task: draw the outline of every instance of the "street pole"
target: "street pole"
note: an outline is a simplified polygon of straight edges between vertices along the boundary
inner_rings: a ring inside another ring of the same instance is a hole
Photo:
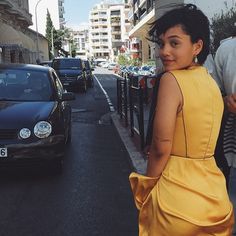
[[[54,28],[52,26],[51,31],[51,47],[53,58],[54,56],[54,39],[53,36],[54,38],[53,32]]]
[[[37,4],[36,2],[35,11],[35,17],[36,31],[36,44],[37,50],[36,54],[37,52],[37,57],[36,62],[40,60],[39,55],[39,41],[38,30],[37,15],[37,8],[38,4],[43,0],[38,0]]]

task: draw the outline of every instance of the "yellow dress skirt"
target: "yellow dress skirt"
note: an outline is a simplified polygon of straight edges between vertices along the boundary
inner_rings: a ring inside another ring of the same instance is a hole
[[[233,213],[233,208],[228,198],[227,191],[218,186],[225,186],[225,179],[221,172],[216,165],[214,158],[203,159],[198,161],[181,157],[171,156],[163,173],[160,178],[151,178],[135,173],[130,174],[130,181],[132,190],[135,197],[135,203],[140,212],[139,215],[139,236],[205,236],[209,235],[222,236],[230,236],[232,233],[232,227],[234,222]],[[191,178],[189,178],[188,173],[191,173]]]

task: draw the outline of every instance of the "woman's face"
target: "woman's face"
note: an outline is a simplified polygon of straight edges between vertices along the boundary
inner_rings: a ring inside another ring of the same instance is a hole
[[[202,40],[200,40],[196,43],[192,43],[191,40],[190,36],[185,33],[180,25],[177,25],[173,27],[168,29],[165,33],[161,34],[159,38],[160,39],[159,48],[160,46],[159,52],[165,71],[188,68],[189,67],[194,65],[195,63],[193,61],[194,57],[199,54],[202,48]]]

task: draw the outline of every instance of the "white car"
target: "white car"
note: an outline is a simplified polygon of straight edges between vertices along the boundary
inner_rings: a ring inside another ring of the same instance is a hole
[[[117,64],[115,63],[112,63],[108,64],[108,68],[107,66],[108,70],[114,70],[116,68]]]

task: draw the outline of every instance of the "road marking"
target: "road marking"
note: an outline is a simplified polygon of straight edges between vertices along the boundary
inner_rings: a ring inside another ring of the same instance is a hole
[[[113,112],[115,111],[114,107],[107,93],[104,88],[103,88],[101,84],[95,74],[94,77],[98,83],[106,98],[109,106],[110,111]]]

